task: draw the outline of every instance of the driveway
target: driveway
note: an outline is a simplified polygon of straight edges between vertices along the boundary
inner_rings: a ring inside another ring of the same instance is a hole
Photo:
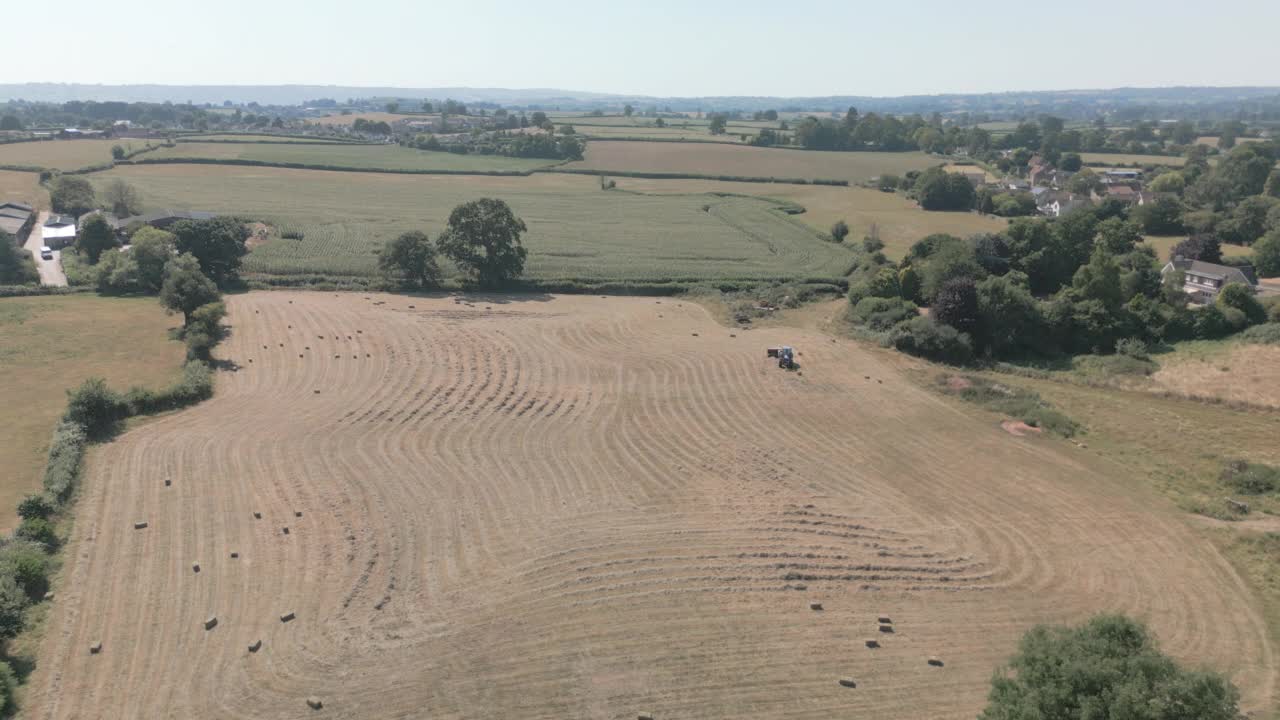
[[[53,286],[67,286],[68,282],[61,266],[60,258],[61,250],[54,250],[52,260],[43,260],[40,255],[40,250],[43,245],[43,225],[48,216],[48,212],[40,212],[35,225],[31,231],[24,247],[31,252],[37,264],[42,285]]]

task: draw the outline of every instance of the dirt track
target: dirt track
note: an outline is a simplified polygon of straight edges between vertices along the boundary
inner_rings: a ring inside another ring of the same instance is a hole
[[[139,427],[93,453],[62,582],[28,703],[32,718],[632,718],[644,710],[659,718],[972,718],[983,703],[991,673],[1032,622],[1078,620],[1098,610],[1121,610],[1151,621],[1166,648],[1183,659],[1230,670],[1253,709],[1271,704],[1277,661],[1256,604],[1227,563],[1184,520],[1083,451],[1043,438],[1017,438],[916,387],[857,346],[809,331],[759,330],[729,334],[696,305],[671,300],[568,297],[498,303],[276,292],[232,299],[232,335],[219,354],[241,366],[222,375],[214,400]],[[798,346],[803,374],[788,374],[765,362],[764,347],[783,341]],[[876,632],[880,613],[892,615],[896,633]],[[312,694],[325,702],[318,714],[303,703]]]

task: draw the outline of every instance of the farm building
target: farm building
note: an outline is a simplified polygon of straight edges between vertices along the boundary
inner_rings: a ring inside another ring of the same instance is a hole
[[[43,225],[43,233],[44,245],[56,250],[75,244],[78,229],[75,218],[67,215],[50,215]]]
[[[1256,291],[1258,284],[1254,270],[1250,265],[1241,267],[1222,265],[1195,260],[1187,260],[1179,256],[1165,265],[1160,272],[1163,277],[1176,270],[1181,270],[1185,276],[1183,288],[1186,293],[1191,296],[1193,302],[1204,304],[1211,303],[1226,285],[1239,282]]]
[[[155,212],[121,218],[108,218],[113,227],[117,230],[122,230],[132,225],[148,225],[162,229],[166,229],[182,220],[206,220],[214,218],[217,214],[206,212],[163,210]]]
[[[34,216],[32,208],[24,204],[12,202],[0,203],[0,230],[12,236],[19,244],[23,242],[32,225]]]

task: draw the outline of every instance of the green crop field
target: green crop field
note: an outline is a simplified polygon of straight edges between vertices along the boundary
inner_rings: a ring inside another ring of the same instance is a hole
[[[72,170],[91,165],[106,163],[112,160],[111,148],[118,144],[128,151],[144,148],[148,141],[124,139],[116,140],[90,139],[54,140],[13,143],[0,145],[0,165],[29,166],[62,170]]]
[[[157,150],[143,156],[146,160],[183,158],[248,160],[269,163],[293,163],[357,169],[414,170],[435,170],[465,172],[526,171],[555,164],[554,160],[508,157],[493,155],[462,155],[446,152],[433,152],[393,145],[341,145],[306,143],[270,144],[246,144],[189,142]]]
[[[840,180],[858,183],[883,173],[902,174],[910,170],[921,170],[942,162],[919,152],[886,153],[880,152],[830,152],[730,146],[722,144],[698,144],[597,141],[588,144],[584,161],[570,163],[565,167],[618,172],[683,173],[714,176],[764,177]]]
[[[420,176],[290,170],[278,168],[159,165],[125,166],[91,176],[98,185],[120,176],[138,188],[146,206],[230,213],[266,221],[281,231],[302,231],[303,240],[275,239],[255,248],[245,261],[246,271],[268,274],[374,275],[377,250],[385,240],[413,228],[438,235],[455,205],[485,196],[505,199],[530,228],[525,241],[530,253],[525,275],[535,279],[642,280],[693,280],[840,277],[852,258],[849,249],[821,240],[812,230],[762,200],[701,194],[653,195],[601,190],[595,177],[563,174],[540,174],[529,177],[459,176]]]

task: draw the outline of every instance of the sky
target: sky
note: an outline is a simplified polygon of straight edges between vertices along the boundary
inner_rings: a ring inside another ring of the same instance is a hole
[[[371,86],[546,88],[657,96],[766,95],[776,96],[895,95],[1188,85],[1280,85],[1280,2],[1273,0],[1216,0],[1208,5],[1180,0],[1152,3],[1085,0],[1066,2],[966,3],[931,0],[862,1],[658,0],[555,3],[505,0],[467,1],[389,0],[365,4],[342,0],[227,0],[155,4],[153,0],[59,0],[55,18],[34,22],[25,31],[9,33],[0,49],[0,83],[63,82],[115,84],[250,85],[299,84]]]

